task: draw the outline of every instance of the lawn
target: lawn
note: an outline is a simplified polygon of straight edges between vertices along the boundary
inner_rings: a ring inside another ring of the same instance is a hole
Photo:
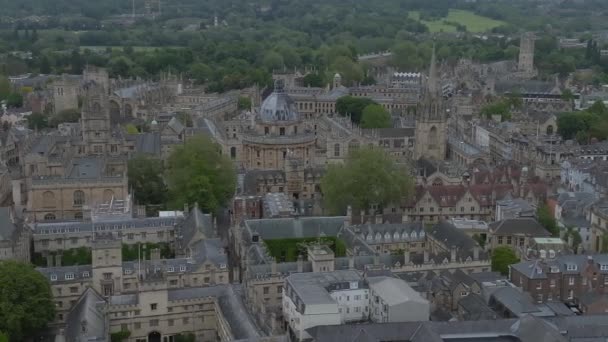
[[[456,26],[449,24],[451,23],[455,23],[466,26],[468,32],[485,32],[505,24],[504,22],[481,16],[469,11],[452,9],[449,12],[448,16],[442,19],[433,21],[428,21],[420,20],[420,13],[415,11],[409,12],[409,18],[420,21],[428,27],[431,32],[456,32]]]
[[[314,237],[310,238],[296,238],[282,239],[264,240],[270,254],[272,256],[279,262],[290,262],[297,261],[298,255],[302,255],[305,261],[307,259],[306,246],[319,240],[333,250],[336,257],[341,257],[346,255],[346,247],[343,241],[335,237],[327,237],[319,238]]]

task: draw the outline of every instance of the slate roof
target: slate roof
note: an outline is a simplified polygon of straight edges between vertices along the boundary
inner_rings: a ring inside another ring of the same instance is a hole
[[[365,335],[365,341],[436,342],[561,342],[604,341],[608,330],[608,322],[604,316],[581,316],[561,317],[553,319],[544,319],[528,315],[519,319],[483,320],[443,322],[431,322],[374,323],[325,326],[317,326],[306,330],[313,338],[314,342],[332,342],[336,341],[353,342]]]
[[[526,81],[506,81],[496,82],[495,87],[496,92],[500,94],[505,93],[535,94],[555,94],[555,82],[549,82],[533,80],[528,80]]]
[[[251,237],[251,234],[256,233],[263,239],[298,238],[324,236],[336,236],[343,226],[345,221],[345,217],[339,216],[334,217],[308,217],[286,218],[261,219],[255,220],[247,220],[244,222],[247,234]]]
[[[488,306],[483,298],[479,295],[475,293],[472,293],[460,299],[457,305],[462,308],[465,312],[463,315],[463,319],[468,320],[489,320],[497,318],[497,314]]]
[[[544,262],[539,260],[530,261],[526,261],[511,265],[511,267],[528,278],[535,279],[542,279],[546,278],[546,274],[552,267],[562,273],[571,274],[578,274],[583,271],[588,264],[595,264],[600,271],[599,273],[608,274],[608,270],[601,271],[601,265],[608,265],[608,254],[597,254],[595,255],[559,255],[555,260],[545,260]]]
[[[104,307],[105,299],[98,294],[94,289],[88,287],[78,300],[69,313],[66,318],[65,337],[65,341],[78,342],[102,342],[109,341],[109,331],[103,311]]]
[[[536,237],[548,237],[552,235],[534,218],[513,218],[511,219],[507,219],[500,221],[491,223],[490,228],[493,232],[493,234],[500,235],[522,235]]]
[[[368,277],[367,279],[370,289],[372,289],[389,305],[395,305],[408,302],[416,302],[426,304],[428,304],[428,301],[422,297],[419,293],[415,291],[404,281],[398,278],[383,276],[378,277]]]
[[[458,248],[461,252],[463,250],[468,251],[472,250],[476,246],[478,246],[478,243],[461,230],[456,227],[448,221],[442,221],[435,225],[429,230],[428,234],[432,235],[432,237],[445,245],[449,248],[453,246]]]
[[[151,132],[149,133],[143,133],[134,135],[135,139],[135,150],[139,153],[148,154],[156,156],[160,156],[161,152],[161,142],[160,133],[156,132]]]

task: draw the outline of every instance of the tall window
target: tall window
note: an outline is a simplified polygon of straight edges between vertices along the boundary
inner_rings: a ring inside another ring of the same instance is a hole
[[[437,141],[438,139],[437,134],[437,129],[434,125],[430,130],[429,135],[429,147],[430,149],[434,149],[437,148]]]
[[[335,144],[334,147],[334,155],[335,157],[339,157],[340,155],[340,146],[339,144]]]
[[[230,155],[231,159],[235,159],[236,157],[236,147],[231,147],[230,150]]]
[[[55,198],[53,192],[49,191],[47,191],[43,193],[43,206],[46,207],[54,207],[56,206],[55,202]]]
[[[74,193],[73,198],[74,205],[81,206],[79,205],[84,205],[85,201],[85,196],[84,192],[80,190],[76,190]]]

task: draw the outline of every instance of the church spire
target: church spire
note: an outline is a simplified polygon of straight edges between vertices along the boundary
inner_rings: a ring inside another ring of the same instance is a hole
[[[437,70],[436,61],[435,45],[433,45],[432,54],[430,63],[429,74],[427,89],[428,93],[432,96],[436,96],[440,94],[439,83],[439,78]]]

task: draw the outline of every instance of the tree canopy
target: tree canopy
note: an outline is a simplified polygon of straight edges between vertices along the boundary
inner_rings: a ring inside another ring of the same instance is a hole
[[[546,204],[544,204],[537,209],[537,218],[540,224],[555,237],[560,237],[560,231],[555,218]]]
[[[350,116],[351,120],[355,123],[359,124],[361,121],[364,109],[368,106],[377,103],[368,98],[348,96],[344,96],[339,98],[336,102],[336,111],[340,114],[344,116]]]
[[[492,251],[491,264],[492,270],[495,272],[499,272],[503,275],[509,275],[509,266],[520,261],[517,257],[515,253],[510,247],[506,246],[499,246]]]
[[[203,136],[196,136],[188,140],[185,145],[177,147],[167,161],[167,167],[166,178],[169,190],[169,197],[171,208],[183,208],[184,204],[193,205],[197,202],[200,208],[209,212],[213,212],[226,203],[234,193],[236,184],[236,177],[234,167],[230,159],[221,154],[219,146],[208,138]]]
[[[565,113],[559,115],[557,119],[558,133],[565,139],[575,139],[580,143],[584,144],[589,143],[592,138],[605,141],[608,137],[608,110],[602,101],[597,101],[590,107],[584,111]]]
[[[363,128],[387,128],[392,127],[391,116],[389,112],[384,109],[381,105],[377,104],[370,104],[364,108],[363,113],[362,111],[361,126]]]
[[[167,187],[163,178],[164,169],[161,160],[143,155],[139,155],[134,158],[130,159],[128,163],[128,176],[129,186],[133,191],[135,199],[138,204],[147,205],[159,205],[164,206],[167,201]]]
[[[55,316],[55,305],[48,280],[30,265],[12,261],[2,261],[0,265],[0,330],[9,336],[10,341],[24,341],[30,336],[46,326]]]
[[[80,110],[76,109],[66,109],[52,116],[48,122],[49,127],[56,127],[62,123],[75,123],[79,121],[81,116]]]
[[[344,164],[330,165],[321,182],[321,189],[323,193],[325,206],[333,214],[340,214],[345,212],[346,207],[350,205],[357,210],[367,210],[373,205],[381,207],[391,203],[398,203],[405,197],[411,195],[413,187],[413,181],[407,169],[396,164],[392,158],[380,148],[365,146],[350,152]]]

